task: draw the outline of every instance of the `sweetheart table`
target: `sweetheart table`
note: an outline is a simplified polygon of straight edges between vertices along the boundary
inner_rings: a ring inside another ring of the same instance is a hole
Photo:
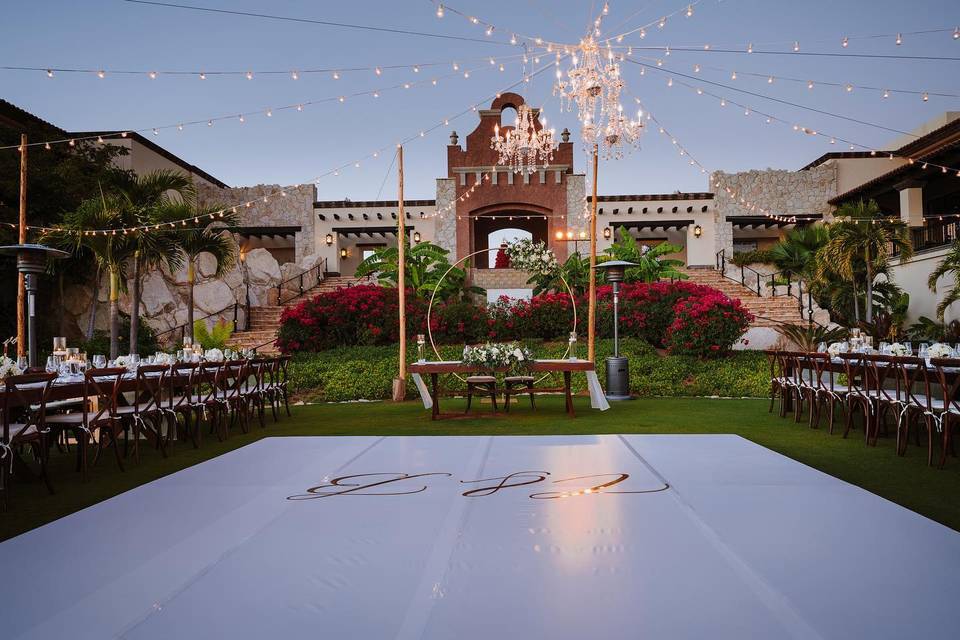
[[[564,382],[563,391],[566,402],[566,411],[571,417],[575,416],[572,398],[571,378],[573,372],[582,372],[586,375],[592,408],[604,411],[610,408],[597,376],[593,361],[578,359],[541,359],[533,361],[529,368],[530,373],[562,373]],[[440,390],[439,379],[440,374],[475,374],[480,370],[474,365],[466,364],[460,361],[427,361],[410,364],[408,368],[418,389],[425,408],[432,410],[431,419],[435,420],[440,416],[439,405]],[[429,375],[431,383],[429,390],[423,380],[423,375]]]

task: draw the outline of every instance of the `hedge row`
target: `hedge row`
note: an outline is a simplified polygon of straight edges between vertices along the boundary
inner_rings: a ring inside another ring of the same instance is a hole
[[[620,296],[620,327],[622,336],[640,338],[655,347],[669,348],[674,354],[716,357],[726,353],[743,333],[752,319],[739,300],[731,300],[718,290],[692,282],[625,283]],[[284,311],[277,344],[285,353],[316,352],[344,346],[393,344],[399,340],[397,290],[371,285],[361,285],[322,294]],[[491,341],[528,340],[564,340],[571,330],[575,309],[582,335],[587,315],[586,295],[572,299],[566,294],[545,293],[528,300],[511,300],[504,298],[492,305],[478,305],[467,301],[449,300],[436,305],[429,320],[430,332],[437,343],[463,345]],[[406,297],[408,334],[427,333],[427,302],[409,291]],[[609,337],[612,332],[612,297],[611,286],[597,287],[597,332],[600,337]]]
[[[629,338],[621,341],[621,353],[630,359],[631,391],[638,396],[696,396],[761,397],[767,394],[769,380],[765,357],[762,353],[750,351],[733,352],[722,358],[703,360],[688,356],[663,356],[643,341]],[[291,388],[298,397],[306,401],[339,401],[388,399],[391,395],[392,381],[397,371],[397,346],[389,345],[345,347],[316,353],[296,354],[290,366]],[[532,351],[540,358],[560,357],[566,346],[560,343],[527,342]],[[612,352],[612,341],[600,340],[597,344],[597,360],[601,361]],[[440,348],[443,359],[457,359],[463,347],[445,346]],[[444,389],[454,391],[463,390],[465,386],[452,375],[444,378]],[[586,390],[585,376],[574,375],[574,388],[578,393]],[[417,393],[411,378],[408,382],[408,397],[415,398]],[[417,358],[415,352],[409,354],[411,363]],[[545,385],[556,386],[560,384],[544,381]]]

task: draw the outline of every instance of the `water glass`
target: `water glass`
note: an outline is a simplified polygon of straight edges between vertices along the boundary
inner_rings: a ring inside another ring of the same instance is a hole
[[[140,363],[140,358],[139,354],[129,354],[129,369],[134,372],[138,367]]]
[[[912,342],[908,341],[903,343],[906,351],[906,355],[908,356],[912,356],[913,355],[913,351]]]
[[[17,366],[21,371],[25,372],[29,366],[29,362],[27,356],[19,356],[17,359]]]
[[[828,350],[828,346],[826,342],[820,342],[817,346],[817,352],[820,353],[826,353]]]
[[[927,358],[928,348],[929,350],[928,344],[924,342],[920,344],[918,355],[920,358],[925,359]]]
[[[59,371],[59,360],[58,356],[50,355],[47,359],[45,369],[47,373],[54,373]]]
[[[106,365],[106,357],[103,355],[93,355],[93,368],[104,368]]]
[[[888,355],[889,353],[889,343],[885,342],[880,342],[878,348],[880,353],[884,355]]]

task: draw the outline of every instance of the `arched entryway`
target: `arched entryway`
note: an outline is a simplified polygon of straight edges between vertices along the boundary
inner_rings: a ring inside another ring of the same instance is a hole
[[[499,246],[502,239],[510,240],[514,238],[528,238],[535,242],[549,242],[548,212],[541,207],[535,207],[519,205],[498,205],[494,207],[488,207],[471,213],[471,252],[482,251]],[[492,267],[494,252],[489,252],[489,258],[478,258],[472,266],[482,269]]]

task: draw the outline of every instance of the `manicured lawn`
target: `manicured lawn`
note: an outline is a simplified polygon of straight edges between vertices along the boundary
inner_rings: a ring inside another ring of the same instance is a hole
[[[208,435],[199,451],[183,443],[174,446],[168,459],[145,447],[141,464],[129,460],[126,473],[120,473],[111,457],[104,458],[83,485],[73,470],[73,455],[52,455],[51,474],[58,494],[49,497],[40,482],[16,482],[12,488],[8,513],[0,513],[0,539],[6,539],[132,488],[268,436],[309,435],[510,435],[630,433],[733,433],[875,493],[960,531],[960,459],[950,458],[944,471],[925,466],[925,448],[912,445],[904,459],[894,455],[892,438],[881,438],[878,447],[865,447],[860,430],[845,441],[836,430],[832,437],[823,428],[817,431],[767,412],[766,401],[683,398],[651,398],[616,404],[606,413],[589,410],[587,398],[577,398],[578,417],[573,421],[564,416],[560,397],[541,397],[536,413],[522,405],[508,416],[493,416],[485,404],[472,418],[431,422],[419,403],[363,403],[293,406],[294,415],[245,435],[236,432],[223,444]],[[444,399],[444,411],[462,410],[463,400]]]

